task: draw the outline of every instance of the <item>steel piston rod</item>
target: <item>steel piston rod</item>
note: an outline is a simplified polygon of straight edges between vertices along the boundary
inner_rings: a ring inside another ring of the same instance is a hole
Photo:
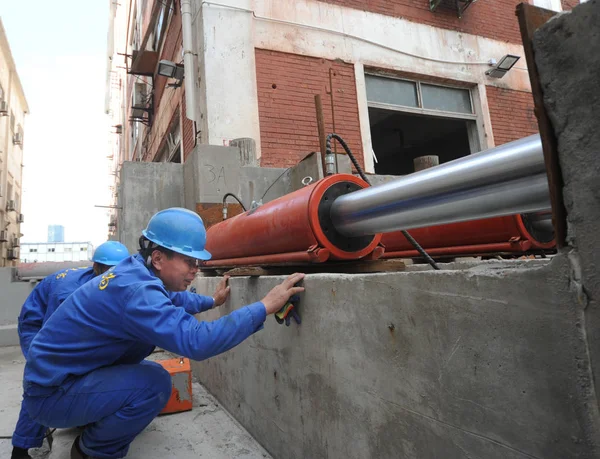
[[[339,233],[352,237],[494,217],[523,213],[530,213],[550,210],[550,198],[541,142],[539,135],[533,135],[528,137],[405,176],[384,184],[367,188],[341,196],[332,204],[331,215],[333,224]]]

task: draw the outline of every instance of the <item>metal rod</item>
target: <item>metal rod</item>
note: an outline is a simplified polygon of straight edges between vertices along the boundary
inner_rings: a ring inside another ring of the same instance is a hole
[[[333,133],[337,133],[336,127],[335,116],[334,94],[333,81],[332,76],[333,70],[330,66],[329,71],[329,81],[330,85],[329,88],[330,102],[332,114],[332,123]],[[335,173],[339,173],[338,159],[337,152],[337,144],[334,143]]]
[[[544,211],[531,214],[528,214],[529,221],[533,228],[539,231],[550,232],[554,231],[554,228],[552,220],[552,211]]]
[[[315,103],[317,122],[318,131],[320,147],[321,155],[321,159],[323,171],[323,178],[326,174],[326,136],[323,109],[321,98],[320,94],[315,94]]]
[[[535,212],[550,209],[549,193],[541,142],[539,135],[534,135],[492,149],[465,157],[397,179],[382,185],[366,188],[337,198],[330,209],[335,229],[346,236],[357,236],[403,230],[520,213]]]

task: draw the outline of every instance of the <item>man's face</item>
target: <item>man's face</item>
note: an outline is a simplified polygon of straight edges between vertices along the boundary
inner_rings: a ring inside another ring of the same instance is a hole
[[[198,265],[196,259],[176,253],[169,259],[165,253],[158,251],[154,251],[152,255],[152,261],[156,274],[163,282],[167,290],[176,292],[186,290],[189,285],[193,282],[198,271]]]

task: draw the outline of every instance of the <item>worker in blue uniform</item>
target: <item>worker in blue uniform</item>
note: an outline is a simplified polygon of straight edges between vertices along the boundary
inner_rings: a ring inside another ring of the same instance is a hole
[[[303,288],[294,286],[305,277],[302,273],[293,274],[270,291],[262,300],[240,308],[213,322],[199,322],[193,315],[212,305],[173,301],[168,292],[184,291],[193,281],[198,271],[198,260],[210,260],[210,255],[205,249],[206,233],[202,220],[196,213],[180,208],[172,208],[158,212],[150,220],[140,239],[140,251],[86,284],[73,293],[52,316],[32,341],[24,376],[24,403],[31,417],[41,424],[63,428],[86,425],[85,430],[76,439],[71,450],[71,458],[121,458],[126,456],[130,444],[163,408],[171,395],[171,376],[157,363],[142,360],[157,346],[182,356],[197,360],[203,360],[229,350],[262,328],[267,315],[279,311],[292,295],[302,292]]]
[[[118,241],[107,241],[96,248],[92,258],[93,263],[92,267],[61,270],[44,278],[33,290],[23,305],[18,320],[18,334],[23,355],[27,359],[31,342],[47,320],[68,296],[79,287],[96,276],[102,274],[125,258],[129,256],[127,248]],[[28,458],[28,448],[41,447],[48,428],[31,420],[26,411],[22,405],[16,428],[12,438],[13,450],[12,459]]]

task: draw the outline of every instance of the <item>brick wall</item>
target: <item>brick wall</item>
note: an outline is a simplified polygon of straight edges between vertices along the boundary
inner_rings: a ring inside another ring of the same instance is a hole
[[[573,9],[575,7],[580,4],[580,0],[561,0],[562,7],[564,11],[568,11]]]
[[[159,60],[165,59],[175,62],[181,62],[182,34],[181,15],[179,10],[176,6],[171,14],[170,22],[164,40],[164,42]],[[171,91],[171,89],[166,89],[166,85],[168,81],[166,77],[155,75],[154,89],[155,91],[155,104],[159,106],[164,90]]]
[[[180,107],[183,93],[183,87],[177,89],[173,88],[167,88],[166,84],[172,80],[156,74],[154,78],[154,116],[152,125],[150,129],[146,131],[144,160],[152,161],[156,156],[164,144],[166,134],[169,132]],[[159,60],[164,59],[170,60],[174,62],[180,62],[182,43],[182,36],[181,17],[179,8],[175,7],[172,12],[168,28],[166,32]]]
[[[412,21],[438,27],[482,36],[512,43],[521,43],[519,28],[515,14],[516,6],[525,0],[484,0],[473,3],[465,12],[462,18],[458,18],[455,6],[455,0],[443,0],[434,13],[429,10],[429,0],[320,0],[326,3],[358,9],[390,16],[400,17]],[[573,0],[563,0],[563,3],[575,1]]]
[[[262,155],[261,164],[266,167],[288,167],[294,165],[308,153],[320,150],[314,100],[315,94],[320,94],[322,99],[327,133],[333,132],[330,97],[327,93],[329,86],[329,69],[333,70],[334,105],[337,133],[344,138],[362,165],[363,159],[357,102],[354,69],[351,64],[285,53],[256,49],[257,82]]]
[[[486,89],[495,144],[499,145],[525,137],[538,132],[538,127],[537,120],[534,114],[534,105],[531,93],[504,89],[490,86],[487,86]]]

